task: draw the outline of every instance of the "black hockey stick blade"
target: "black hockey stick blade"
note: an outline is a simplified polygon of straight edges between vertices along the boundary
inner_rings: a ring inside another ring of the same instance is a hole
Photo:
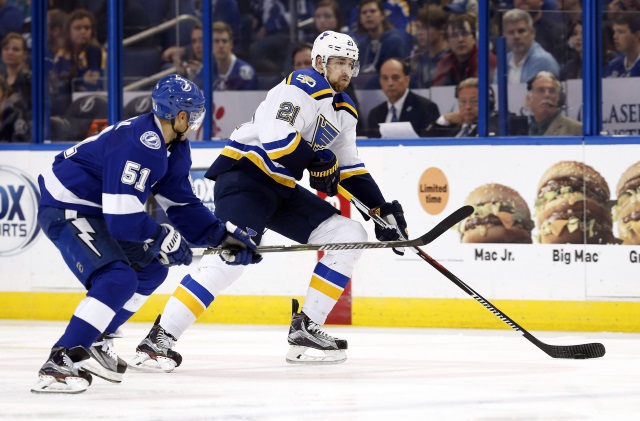
[[[463,206],[455,211],[440,222],[432,229],[420,237],[410,240],[389,241],[377,242],[360,242],[320,244],[269,245],[263,246],[258,246],[257,253],[289,252],[298,251],[315,251],[338,250],[363,249],[368,249],[416,247],[426,245],[433,241],[456,224],[473,213],[473,206]],[[226,248],[196,248],[192,250],[195,256],[210,254],[220,254],[233,252],[238,250]]]
[[[606,352],[604,345],[600,343],[590,343],[586,344],[562,346],[560,345],[550,345],[543,343],[539,343],[538,346],[552,358],[573,359],[584,359],[599,358],[604,356]]]

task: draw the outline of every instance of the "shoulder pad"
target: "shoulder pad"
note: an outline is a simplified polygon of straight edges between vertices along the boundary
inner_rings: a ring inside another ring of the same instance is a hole
[[[351,98],[346,93],[342,92],[335,95],[333,102],[334,109],[337,111],[346,111],[350,114],[355,118],[358,119],[358,115],[357,110],[355,104]]]
[[[322,75],[313,69],[309,68],[292,72],[286,79],[286,84],[298,87],[314,99],[319,100],[332,97],[332,90],[327,82]]]

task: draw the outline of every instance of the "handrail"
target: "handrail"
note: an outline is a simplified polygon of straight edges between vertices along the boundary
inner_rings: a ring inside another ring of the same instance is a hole
[[[143,86],[150,84],[151,82],[155,83],[159,79],[163,77],[177,72],[177,68],[174,66],[162,71],[146,77],[123,87],[123,91],[134,91]]]
[[[164,31],[173,27],[177,23],[187,20],[190,20],[198,23],[201,21],[193,15],[186,14],[182,14],[173,19],[162,23],[154,27],[140,32],[124,39],[122,43],[125,47],[138,42],[156,34]]]

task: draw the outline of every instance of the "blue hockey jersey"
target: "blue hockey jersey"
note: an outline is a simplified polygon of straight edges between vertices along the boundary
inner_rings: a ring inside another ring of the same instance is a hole
[[[145,212],[144,205],[149,195],[153,194],[158,203],[163,207],[172,223],[187,240],[197,245],[217,244],[226,232],[223,223],[208,210],[193,192],[189,171],[191,166],[190,147],[188,140],[172,143],[168,146],[164,143],[159,120],[151,112],[108,127],[98,134],[88,138],[57,155],[52,166],[44,171],[39,177],[41,196],[40,205],[75,210],[87,215],[104,217],[111,235],[118,240],[135,241],[144,241],[153,237],[158,228],[158,223]],[[213,232],[218,238],[211,238]]]

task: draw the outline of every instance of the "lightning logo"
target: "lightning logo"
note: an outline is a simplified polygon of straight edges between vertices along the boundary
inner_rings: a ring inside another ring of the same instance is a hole
[[[77,235],[98,257],[102,257],[101,253],[97,250],[93,243],[94,239],[91,234],[95,234],[94,230],[86,219],[87,218],[79,218],[72,221],[72,224],[77,228],[79,232]]]

